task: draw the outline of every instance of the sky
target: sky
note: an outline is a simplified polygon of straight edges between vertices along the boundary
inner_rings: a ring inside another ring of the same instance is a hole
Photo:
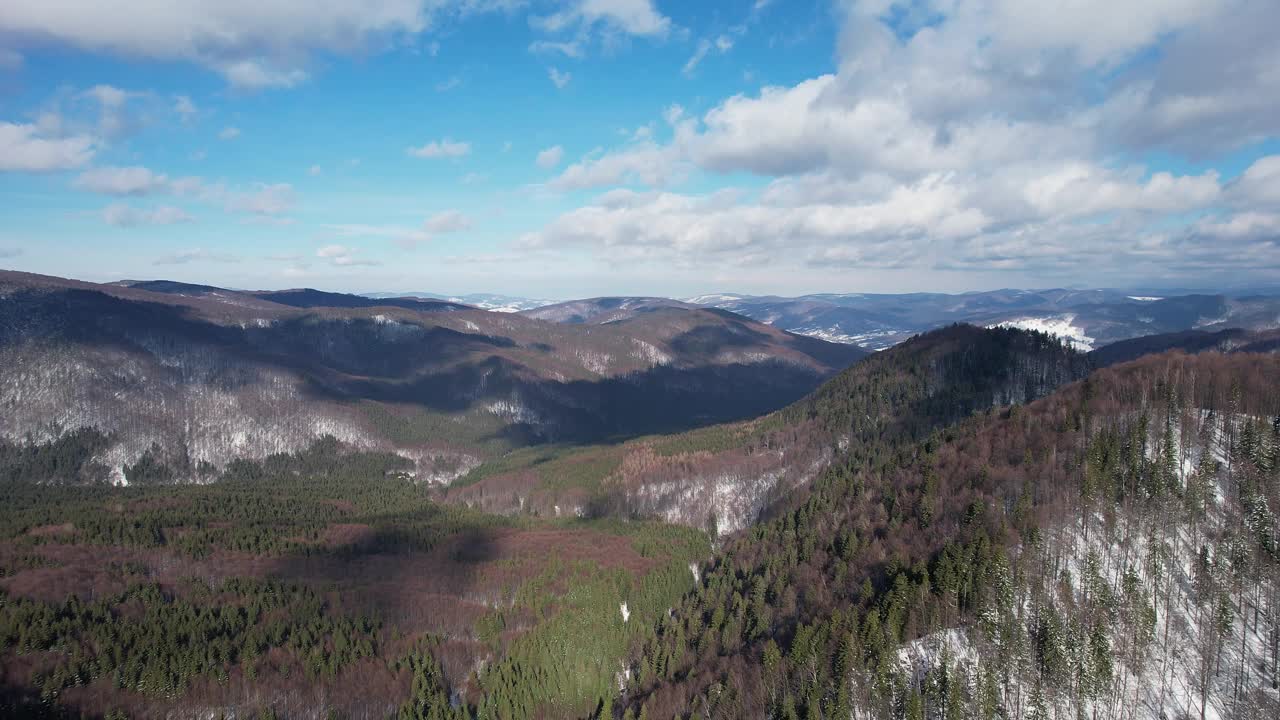
[[[967,291],[1005,287],[1234,287],[1280,284],[1280,4],[1273,0],[916,0],[751,0],[688,2],[662,0],[0,0],[0,267],[96,281],[161,278],[253,289],[308,287],[357,292],[489,292],[553,299],[615,294],[683,296],[714,292],[794,295],[817,292]]]

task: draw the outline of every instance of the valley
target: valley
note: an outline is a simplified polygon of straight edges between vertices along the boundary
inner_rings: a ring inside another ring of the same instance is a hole
[[[1085,352],[1070,338],[1010,327],[953,324],[874,353],[788,334],[725,311],[670,301],[591,300],[520,313],[483,311],[446,300],[374,298],[309,291],[251,293],[175,283],[90,284],[9,274],[3,297],[4,431],[0,452],[0,710],[32,717],[375,717],[483,719],[550,718],[1042,718],[1059,712],[1110,718],[1266,717],[1276,710],[1277,560],[1279,368],[1271,331],[1194,331],[1137,338]]]

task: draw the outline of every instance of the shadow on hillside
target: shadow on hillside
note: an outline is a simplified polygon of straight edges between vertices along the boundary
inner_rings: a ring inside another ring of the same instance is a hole
[[[365,519],[366,533],[328,548],[294,552],[276,558],[266,567],[266,575],[283,580],[303,583],[323,593],[345,613],[369,614],[408,632],[428,631],[456,636],[469,635],[476,619],[498,600],[493,589],[495,563],[503,559],[500,538],[508,531],[499,526],[432,527],[438,517],[421,524],[411,516],[393,515]]]
[[[592,380],[556,381],[553,370],[529,366],[528,350],[539,350],[538,344],[521,347],[521,362],[507,355],[519,345],[513,338],[460,332],[449,328],[327,315],[323,309],[302,317],[275,318],[261,323],[244,321],[244,309],[203,300],[198,307],[121,298],[93,290],[61,289],[53,291],[19,291],[0,303],[0,345],[31,342],[81,345],[96,351],[114,350],[150,358],[173,384],[212,384],[220,390],[252,392],[264,369],[282,369],[303,378],[303,397],[338,403],[366,401],[417,406],[437,413],[456,414],[483,408],[509,418],[499,438],[521,442],[597,442],[646,434],[678,432],[701,426],[759,416],[789,404],[811,391],[830,375],[819,367],[841,367],[858,359],[863,352],[795,338],[791,347],[814,356],[818,362],[803,364],[775,360],[712,365],[726,352],[739,352],[771,339],[729,312],[725,325],[698,326],[673,339],[672,346],[698,366],[661,365],[628,375]],[[229,315],[215,323],[200,316],[220,312]]]

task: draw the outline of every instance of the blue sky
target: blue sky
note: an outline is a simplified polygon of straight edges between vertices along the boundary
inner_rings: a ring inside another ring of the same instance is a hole
[[[159,277],[240,287],[503,293],[559,298],[593,295],[963,290],[1015,286],[1231,286],[1280,283],[1280,53],[1269,32],[1280,24],[1280,6],[1267,0],[1082,0],[1049,10],[1013,0],[667,2],[663,0],[326,0],[122,0],[107,7],[85,0],[45,0],[0,11],[0,267],[100,281]]]

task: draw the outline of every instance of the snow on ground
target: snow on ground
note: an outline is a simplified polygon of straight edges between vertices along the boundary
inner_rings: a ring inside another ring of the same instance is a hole
[[[1093,349],[1094,338],[1086,335],[1084,328],[1074,325],[1075,314],[1064,314],[1063,315],[1040,317],[1026,317],[1006,321],[987,326],[991,328],[1002,327],[1037,331],[1056,336],[1065,340],[1078,350],[1086,352]]]
[[[647,361],[652,365],[666,365],[671,363],[673,359],[670,355],[664,352],[656,346],[643,340],[634,337],[631,342],[636,346],[636,350],[632,352],[632,356]]]
[[[1147,296],[1128,296],[1127,299],[1140,302],[1153,302],[1165,299],[1161,297]]]
[[[1047,699],[1053,718],[1091,717],[1100,720],[1144,720],[1263,717],[1280,705],[1280,693],[1270,687],[1271,661],[1267,622],[1259,622],[1250,592],[1233,592],[1229,599],[1230,628],[1215,642],[1216,614],[1202,603],[1194,583],[1197,553],[1222,532],[1227,474],[1220,470],[1209,515],[1198,528],[1189,524],[1164,525],[1165,520],[1121,512],[1091,515],[1087,533],[1077,520],[1047,531],[1039,562],[1046,578],[1058,578],[1058,593],[1068,593],[1070,600],[1058,599],[1058,607],[1065,611],[1083,599],[1088,576],[1094,572],[1117,598],[1122,598],[1125,572],[1137,573],[1139,590],[1155,612],[1152,638],[1136,656],[1128,655],[1128,629],[1113,628],[1109,633],[1114,662],[1113,683],[1100,699],[1077,708],[1066,693],[1051,694]],[[972,678],[984,657],[980,650],[987,641],[977,625],[938,631],[905,645],[898,652],[899,669],[917,682],[945,654]],[[1027,718],[1031,688],[1013,680],[1003,701],[1015,720]],[[1215,418],[1214,439],[1209,451],[1214,459],[1225,463],[1224,420]],[[1024,586],[1014,602],[1023,621],[1029,624],[1034,601]],[[1197,452],[1178,447],[1183,482],[1198,464]],[[1164,428],[1153,426],[1147,452],[1151,458]],[[1199,423],[1208,420],[1208,412],[1199,411]],[[1225,567],[1218,582],[1230,582]],[[1187,429],[1194,438],[1201,428]],[[1175,428],[1174,438],[1182,437],[1181,428]]]
[[[859,345],[871,350],[880,351],[893,346],[910,335],[909,332],[899,329],[886,329],[854,334],[845,333],[833,328],[815,327],[806,327],[789,330],[793,333],[836,343]]]
[[[715,305],[721,303],[730,303],[742,300],[744,296],[729,294],[706,294],[684,299],[683,302],[700,305]]]

